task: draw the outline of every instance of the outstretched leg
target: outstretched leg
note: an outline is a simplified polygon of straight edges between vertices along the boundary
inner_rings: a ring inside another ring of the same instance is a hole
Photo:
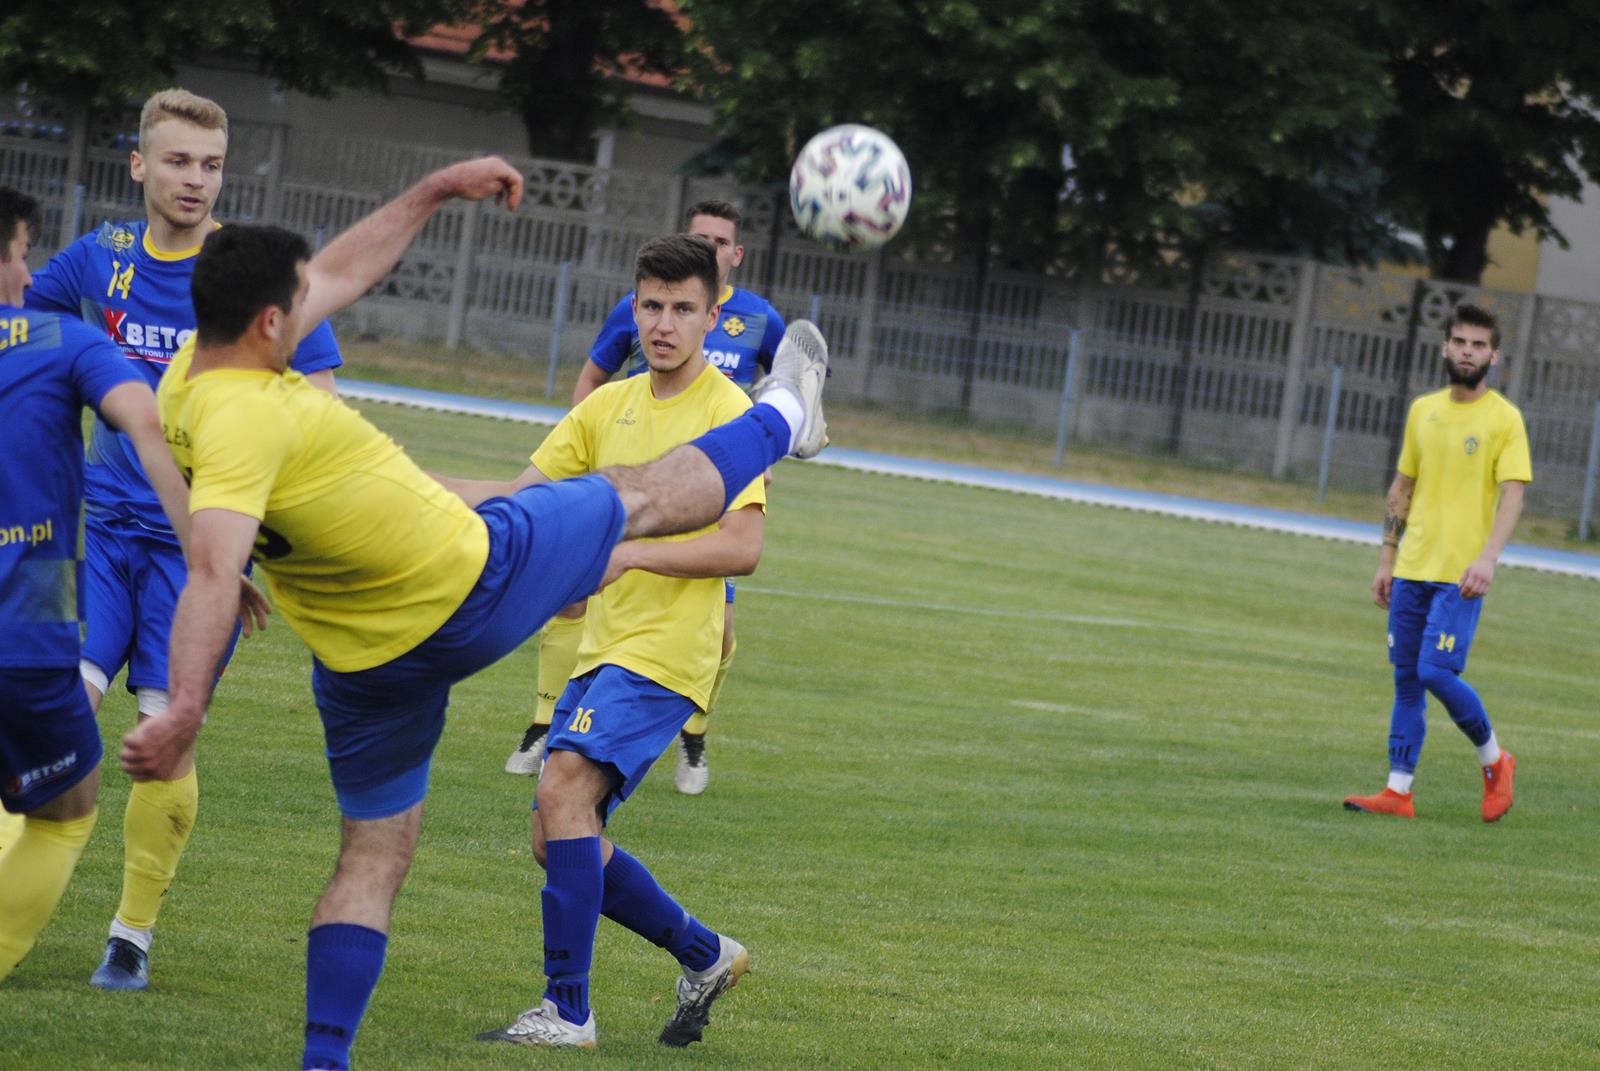
[[[820,401],[827,372],[827,348],[813,324],[802,320],[791,324],[776,354],[772,370],[757,390],[758,403],[739,417],[643,466],[601,470],[616,490],[627,514],[623,538],[629,539],[682,533],[714,523],[742,490],[785,456],[810,457],[821,451],[826,441],[826,427]]]

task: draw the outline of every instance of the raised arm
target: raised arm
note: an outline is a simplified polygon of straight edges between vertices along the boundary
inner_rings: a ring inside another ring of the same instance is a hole
[[[1415,486],[1415,478],[1398,472],[1387,493],[1380,554],[1380,562],[1371,587],[1375,603],[1383,609],[1389,608],[1395,560],[1399,544],[1405,532]]]
[[[191,517],[187,581],[178,602],[169,639],[169,708],[162,717],[145,719],[123,739],[121,766],[135,780],[167,780],[198,734],[239,606],[241,575],[261,523],[251,516],[222,509],[202,509]]]
[[[1500,495],[1491,532],[1479,557],[1467,567],[1459,581],[1462,597],[1477,598],[1486,594],[1493,581],[1495,567],[1516,526],[1523,508],[1526,483],[1516,480],[1500,483]]]
[[[492,196],[512,210],[521,202],[523,177],[502,158],[491,156],[462,162],[432,173],[399,196],[348,228],[319,252],[307,265],[310,289],[300,322],[305,335],[329,316],[354,302],[388,274],[430,217],[451,199],[477,201]]]

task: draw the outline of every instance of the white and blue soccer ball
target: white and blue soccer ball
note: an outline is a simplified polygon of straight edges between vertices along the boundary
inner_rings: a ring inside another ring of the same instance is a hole
[[[898,146],[881,131],[857,123],[832,127],[814,136],[801,151],[792,168],[789,185],[792,213],[802,233],[829,248],[844,251],[865,250],[880,247],[896,234],[904,223],[911,203],[912,184],[908,165]]]

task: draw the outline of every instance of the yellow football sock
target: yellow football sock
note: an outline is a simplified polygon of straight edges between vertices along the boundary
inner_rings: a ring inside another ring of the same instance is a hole
[[[173,781],[142,781],[133,783],[124,820],[125,854],[123,892],[116,916],[123,924],[135,929],[148,930],[154,926],[162,899],[174,879],[177,867],[194,826],[198,810],[198,784],[196,771],[192,770],[185,776]]]
[[[715,708],[723,686],[732,665],[737,649],[737,639],[720,661],[705,711],[697,711],[685,724],[683,731],[692,735],[703,735],[707,732],[709,715]]]
[[[97,811],[84,817],[66,821],[26,818],[22,833],[0,857],[0,979],[4,979],[30,950],[54,912],[94,827]]]
[[[541,631],[539,644],[538,701],[534,717],[534,724],[547,726],[552,722],[555,704],[569,681],[577,660],[577,651],[584,632],[585,617],[567,618],[558,616],[549,620]]]
[[[23,830],[24,816],[12,813],[8,811],[0,810],[0,853],[17,841]]]

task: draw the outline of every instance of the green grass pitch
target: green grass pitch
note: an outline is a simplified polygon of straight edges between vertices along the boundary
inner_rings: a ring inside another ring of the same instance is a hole
[[[761,570],[739,587],[740,654],[711,730],[711,789],[696,800],[672,792],[669,755],[610,827],[701,918],[748,943],[757,969],[717,1009],[705,1043],[677,1052],[656,1046],[677,968],[665,954],[603,921],[592,984],[601,1042],[596,1053],[540,1053],[472,1041],[535,1001],[542,987],[537,874],[525,840],[531,782],[500,771],[534,701],[531,646],[455,690],[416,864],[396,907],[388,965],[355,1047],[357,1068],[1352,1068],[1592,1067],[1600,1057],[1600,858],[1594,776],[1600,760],[1594,668],[1600,589],[1586,581],[1502,569],[1490,598],[1469,671],[1519,766],[1518,804],[1497,827],[1481,823],[1473,751],[1434,702],[1413,823],[1343,812],[1340,797],[1382,785],[1390,689],[1382,617],[1366,593],[1376,555],[1366,548],[789,463],[777,470]],[[300,644],[278,619],[266,636],[242,644],[202,734],[200,824],[158,926],[150,993],[104,994],[87,987],[118,892],[125,777],[109,761],[99,826],[53,925],[0,992],[0,1067],[36,1069],[296,1067],[300,1043],[305,923],[334,859],[337,821]],[[516,473],[541,432],[520,425],[367,406],[428,467],[476,475]],[[115,693],[102,719],[109,756],[133,716],[130,698]]]

